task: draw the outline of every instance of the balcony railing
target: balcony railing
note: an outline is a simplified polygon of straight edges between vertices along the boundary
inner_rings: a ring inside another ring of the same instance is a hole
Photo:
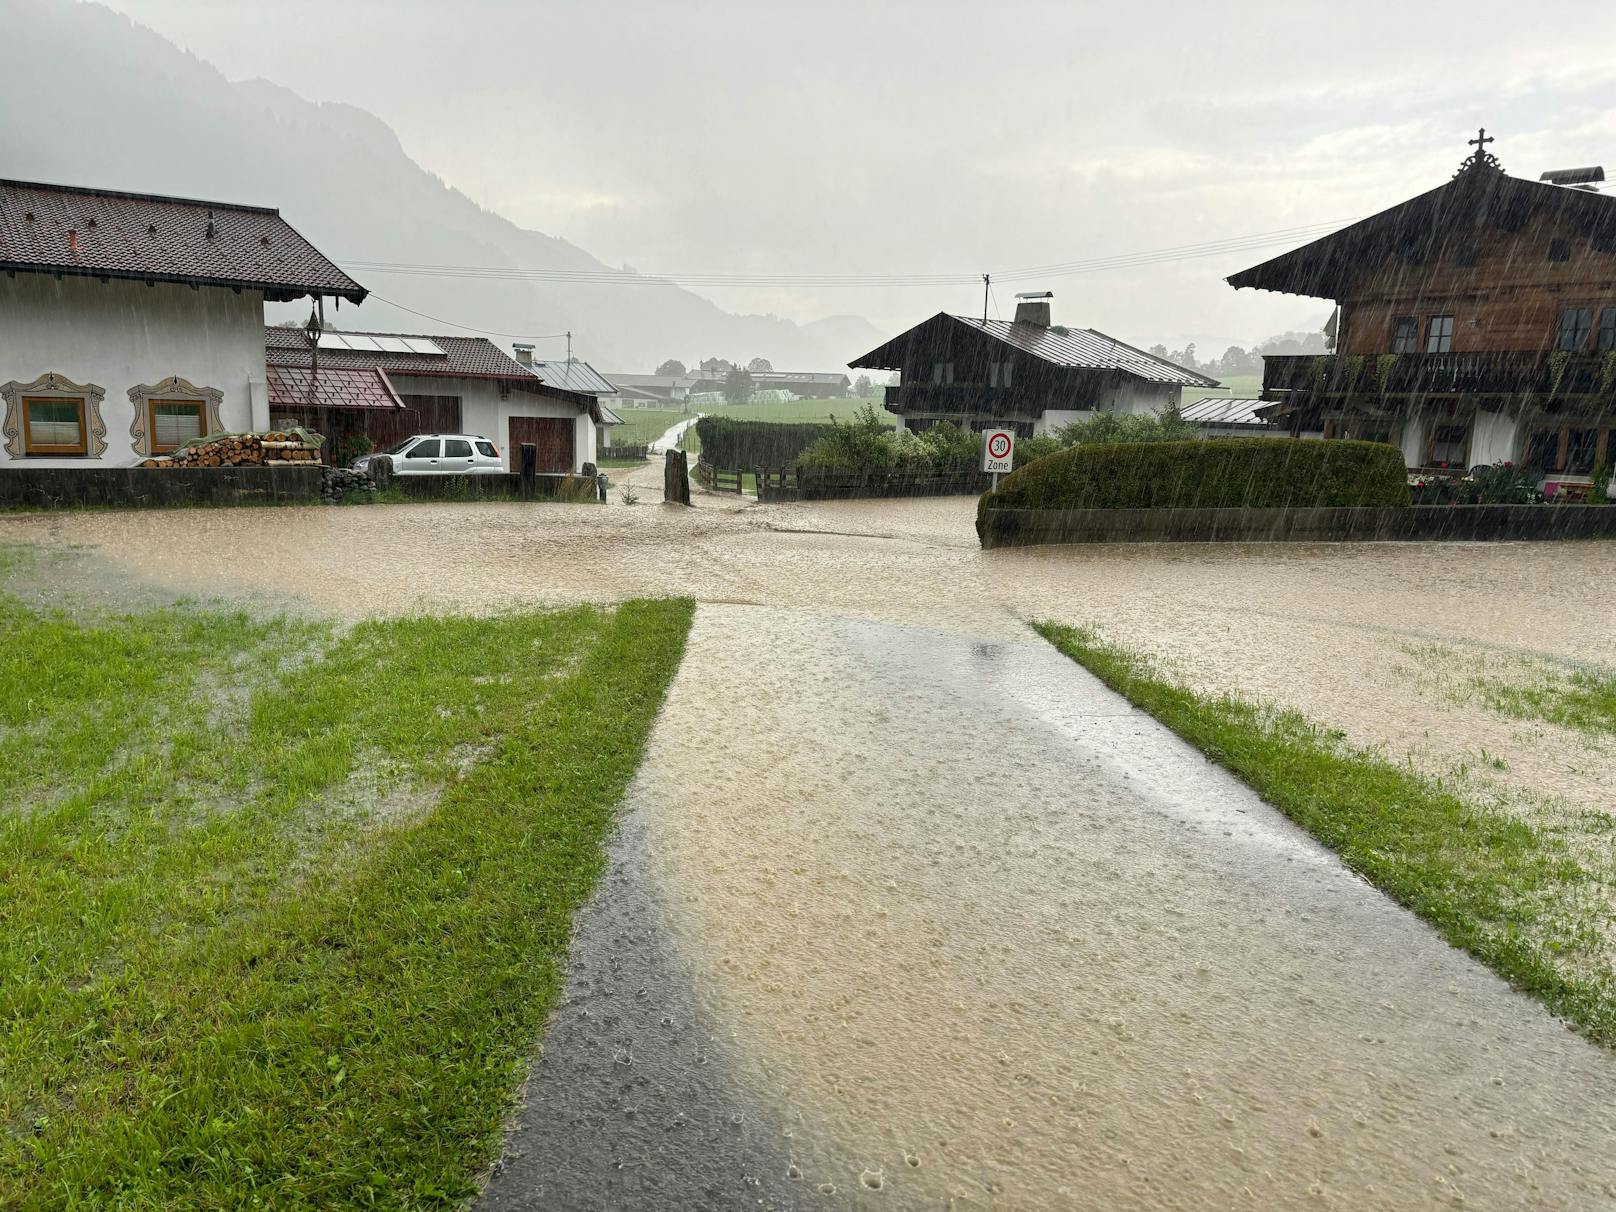
[[[921,382],[886,387],[884,403],[890,409],[900,408],[906,411],[931,411],[949,413],[967,413],[980,416],[1037,416],[1047,409],[1078,407],[1071,400],[1055,401],[1047,390],[1031,391],[1014,387],[992,387],[982,384]]]
[[[1343,396],[1395,396],[1418,394],[1532,395],[1548,398],[1616,395],[1616,352],[1590,356],[1527,351],[1425,354],[1266,356],[1264,360],[1263,394],[1280,393],[1310,397]]]

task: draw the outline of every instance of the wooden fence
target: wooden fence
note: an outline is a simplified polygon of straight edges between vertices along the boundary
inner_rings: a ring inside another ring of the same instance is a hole
[[[740,469],[725,469],[715,467],[703,461],[698,461],[693,474],[698,482],[711,491],[743,493],[745,472]]]
[[[649,444],[620,444],[599,448],[597,452],[597,458],[602,461],[611,460],[619,461],[636,460],[647,460],[650,456]]]

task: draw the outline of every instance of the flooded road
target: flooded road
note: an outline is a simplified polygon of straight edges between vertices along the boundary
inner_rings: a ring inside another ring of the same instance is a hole
[[[701,1206],[1105,1208],[1602,1207],[1616,1192],[1611,1061],[1364,884],[1249,791],[1025,632],[996,640],[783,609],[704,605],[633,795],[637,855],[664,913],[667,944],[721,1035],[721,1092],[689,1105],[744,1106],[755,1136],[691,1153],[710,1188]],[[567,1115],[550,1106],[519,1139],[529,1166],[611,1153],[620,1081],[599,1055],[557,1045],[547,1062]],[[580,936],[584,971],[608,965],[619,944]],[[488,1207],[540,1207],[511,1198],[522,1170],[495,1178]],[[608,1207],[623,1194],[610,1174],[572,1207]],[[635,1186],[644,1207],[678,1206],[656,1182]],[[581,1107],[599,1112],[593,1140],[570,1129]]]
[[[1248,792],[1034,637],[1026,618],[1087,624],[1169,660],[1195,685],[1274,698],[1442,775],[1474,751],[1508,757],[1483,785],[1554,795],[1567,813],[1607,810],[1616,762],[1606,745],[1492,715],[1403,669],[1410,647],[1438,645],[1455,668],[1490,654],[1576,663],[1609,654],[1609,611],[1540,608],[1545,584],[1569,602],[1599,603],[1616,574],[1616,544],[1161,546],[979,551],[967,500],[761,506],[704,496],[697,506],[430,505],[371,508],[52,514],[0,518],[0,541],[76,548],[103,578],[162,594],[242,595],[355,618],[382,611],[479,611],[680,593],[700,600],[688,651],[626,806],[610,875],[580,922],[569,983],[487,1208],[1609,1207],[1616,1198],[1616,1072],[1611,1061],[1361,882]]]

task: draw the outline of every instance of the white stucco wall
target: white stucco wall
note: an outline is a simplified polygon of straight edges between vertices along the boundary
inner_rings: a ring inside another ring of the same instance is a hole
[[[502,400],[497,382],[451,378],[401,377],[394,380],[395,388],[402,394],[459,395],[462,402],[462,424],[467,432],[491,438],[499,448],[507,468],[514,470],[508,422],[511,417],[554,417],[571,419],[574,424],[574,471],[580,471],[584,462],[598,462],[596,427],[586,411],[582,411],[574,404],[521,391],[510,391]]]
[[[226,430],[244,430],[267,421],[263,296],[257,291],[111,280],[19,273],[14,279],[0,274],[0,382],[30,383],[51,371],[80,384],[94,384],[104,391],[100,409],[107,446],[100,458],[24,458],[17,461],[30,466],[127,466],[137,461],[130,432],[136,409],[126,392],[176,376],[221,391],[220,421]],[[0,468],[14,458],[0,446]]]
[[[1517,447],[1518,422],[1515,417],[1501,413],[1478,411],[1475,417],[1468,463],[1472,466],[1515,461],[1519,455]]]
[[[1404,422],[1400,444],[1404,455],[1406,467],[1418,467],[1424,463],[1424,446],[1427,422],[1426,417],[1416,414],[1408,417]]]

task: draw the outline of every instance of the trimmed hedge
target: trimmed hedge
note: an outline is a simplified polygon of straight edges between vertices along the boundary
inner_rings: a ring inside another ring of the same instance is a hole
[[[980,499],[979,518],[989,509],[1240,508],[1359,506],[1409,506],[1411,501],[1402,451],[1387,444],[1347,440],[1312,440],[1288,438],[1243,438],[1170,442],[1081,445],[1061,451],[1016,470]]]
[[[794,465],[800,454],[832,429],[832,425],[815,423],[789,423],[755,420],[744,420],[708,415],[698,419],[695,428],[700,443],[702,460],[712,466],[725,469],[752,469],[758,467],[786,467]]]

